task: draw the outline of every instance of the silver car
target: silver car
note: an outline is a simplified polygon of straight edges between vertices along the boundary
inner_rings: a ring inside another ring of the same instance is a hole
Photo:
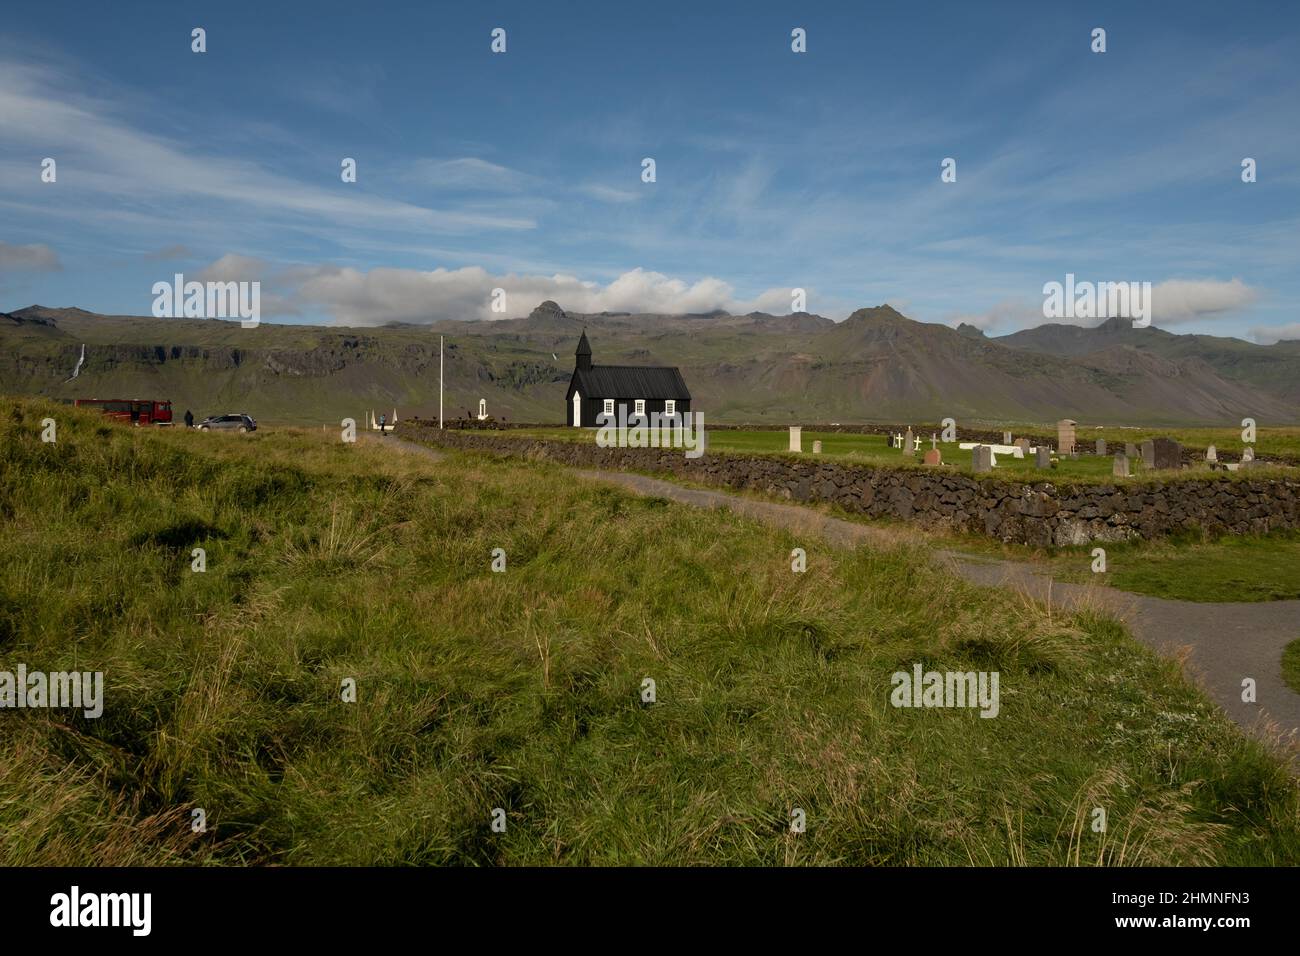
[[[243,413],[217,416],[212,416],[200,422],[197,426],[200,430],[236,430],[240,432],[251,432],[257,430],[257,424],[251,416]]]

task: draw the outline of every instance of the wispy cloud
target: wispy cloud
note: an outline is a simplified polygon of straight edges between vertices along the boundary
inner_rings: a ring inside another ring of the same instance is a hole
[[[578,187],[578,191],[591,198],[608,203],[627,203],[639,201],[645,195],[629,189],[621,189],[601,184],[589,183]]]
[[[405,173],[406,179],[436,188],[443,189],[500,192],[515,192],[539,183],[538,177],[475,157],[462,157],[453,159],[423,159],[415,161]]]
[[[169,197],[202,200],[225,207],[240,206],[264,219],[309,217],[355,226],[471,232],[486,230],[531,230],[537,225],[533,219],[485,209],[431,208],[361,190],[357,184],[343,183],[337,166],[319,182],[335,181],[330,187],[293,179],[245,158],[214,156],[182,142],[140,130],[120,116],[121,108],[67,88],[69,79],[42,67],[0,60],[0,123],[13,140],[35,143],[62,163],[57,184],[42,184],[34,177],[25,189],[6,181],[7,191],[31,194],[33,188],[64,189],[80,204],[129,200],[156,203]]]

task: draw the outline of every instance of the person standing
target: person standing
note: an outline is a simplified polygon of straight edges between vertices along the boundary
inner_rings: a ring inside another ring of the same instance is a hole
[[[379,421],[380,426],[381,436],[385,434],[386,419],[386,415],[381,414]]]
[[[192,428],[194,419],[193,415],[191,411],[187,409],[185,413],[184,418],[185,424],[187,428]]]

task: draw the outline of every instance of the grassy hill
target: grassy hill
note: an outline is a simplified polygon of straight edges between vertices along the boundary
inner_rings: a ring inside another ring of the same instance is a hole
[[[107,690],[102,719],[47,710],[0,710],[0,864],[252,863],[257,864],[1300,864],[1300,797],[1284,763],[1238,730],[1177,672],[1102,618],[1054,616],[943,574],[915,544],[842,552],[720,512],[701,512],[577,481],[562,467],[451,456],[441,461],[311,430],[234,435],[130,429],[51,403],[0,401],[0,668],[102,670]],[[890,675],[918,663],[935,670],[998,670],[1002,705],[993,720],[969,710],[892,708]],[[791,573],[791,548],[808,550],[808,572]],[[57,443],[39,440],[44,417],[57,419]],[[207,571],[191,571],[192,548],[206,548]],[[792,809],[806,811],[806,833],[790,832]],[[193,809],[206,811],[208,831],[191,832]],[[506,832],[490,830],[493,808],[505,810]],[[1107,810],[1106,832],[1092,830],[1094,807]],[[508,557],[504,574],[489,569],[494,548]],[[346,679],[356,680],[356,703],[340,699]],[[656,681],[656,702],[642,701],[645,678]]]
[[[838,325],[820,316],[571,314],[546,302],[521,319],[363,328],[264,325],[245,330],[236,322],[101,316],[75,309],[26,308],[0,318],[0,393],[54,397],[166,397],[200,415],[243,410],[266,422],[317,424],[396,407],[401,415],[437,416],[440,335],[445,336],[446,413],[458,417],[487,399],[489,413],[515,421],[560,423],[578,335],[587,328],[596,364],[659,364],[680,366],[699,410],[714,422],[903,422],[953,417],[965,422],[1051,423],[1062,417],[1110,425],[1236,425],[1244,416],[1272,425],[1300,422],[1300,351],[1291,342],[1265,347],[1229,339],[1174,335],[1155,329],[1070,330],[1056,347],[1058,325],[999,339],[910,320],[887,306],[860,310]],[[85,344],[87,360],[78,379],[67,382]]]

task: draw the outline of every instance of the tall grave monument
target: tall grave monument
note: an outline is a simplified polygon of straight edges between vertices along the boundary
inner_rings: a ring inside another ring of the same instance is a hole
[[[1058,436],[1057,451],[1060,456],[1070,455],[1075,452],[1076,432],[1077,421],[1065,419],[1057,422]]]

